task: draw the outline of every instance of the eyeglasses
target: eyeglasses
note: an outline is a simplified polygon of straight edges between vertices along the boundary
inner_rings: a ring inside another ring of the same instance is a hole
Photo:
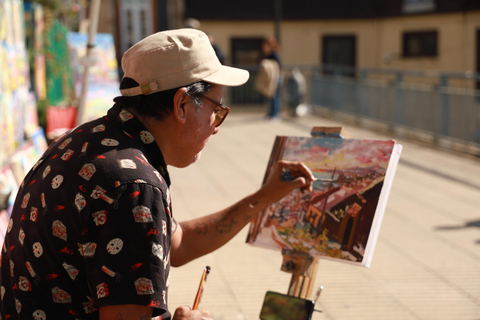
[[[210,102],[220,109],[215,110],[215,126],[217,127],[221,125],[230,111],[230,108],[225,105],[214,100],[201,93],[196,94],[202,98]]]

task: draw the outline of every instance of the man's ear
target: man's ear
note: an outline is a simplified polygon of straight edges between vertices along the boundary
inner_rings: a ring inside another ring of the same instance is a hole
[[[184,124],[186,121],[186,113],[185,106],[188,101],[187,89],[185,87],[181,87],[175,94],[173,100],[173,114],[176,120],[181,123]]]

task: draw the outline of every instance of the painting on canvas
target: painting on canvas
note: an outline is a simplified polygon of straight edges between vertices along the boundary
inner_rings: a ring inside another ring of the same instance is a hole
[[[379,227],[374,224],[379,223],[383,212],[379,205],[379,201],[385,189],[388,167],[392,167],[391,160],[395,145],[394,140],[365,140],[332,138],[292,137],[278,136],[275,142],[266,174],[267,177],[272,164],[280,160],[302,161],[311,169],[316,179],[313,184],[313,193],[294,190],[282,199],[266,208],[251,224],[247,238],[248,243],[257,246],[281,250],[294,250],[310,254],[314,257],[325,257],[365,265],[366,250],[370,249],[369,240],[375,241],[374,237],[369,238],[373,227]]]

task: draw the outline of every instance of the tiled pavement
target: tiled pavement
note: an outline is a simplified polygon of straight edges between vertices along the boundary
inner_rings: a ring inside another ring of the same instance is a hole
[[[480,320],[480,159],[433,148],[427,145],[396,137],[403,149],[370,268],[359,267],[332,261],[320,260],[314,288],[323,285],[324,290],[317,304],[313,319],[357,320],[366,319]],[[174,214],[179,221],[207,214],[222,209],[256,190],[261,184],[275,135],[291,135],[308,136],[312,126],[343,126],[354,138],[383,139],[392,138],[385,134],[319,117],[310,116],[291,121],[265,122],[262,113],[233,110],[217,135],[212,137],[198,162],[185,169],[171,169]],[[212,267],[200,307],[210,310],[214,320],[257,320],[266,290],[286,293],[291,275],[280,270],[282,259],[280,252],[250,246],[245,243],[247,226],[229,243],[215,252],[172,271],[170,286],[170,306],[172,310],[179,305],[192,305],[203,268],[207,265]]]

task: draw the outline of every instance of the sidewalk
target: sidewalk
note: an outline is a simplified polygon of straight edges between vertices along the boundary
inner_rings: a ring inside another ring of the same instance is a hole
[[[323,284],[324,290],[316,306],[321,312],[314,312],[313,320],[333,319],[337,320],[384,319],[480,320],[480,160],[431,148],[423,144],[396,138],[403,148],[372,262],[372,267],[368,269],[332,261],[320,261],[314,289]],[[389,139],[386,135],[330,120],[311,116],[292,121],[265,122],[262,113],[248,112],[234,109],[216,136],[212,136],[199,161],[186,169],[171,168],[172,184],[171,190],[175,217],[179,221],[204,215],[226,207],[257,189],[261,184],[275,136],[280,135],[308,136],[313,126],[343,126],[354,138]],[[212,268],[200,307],[211,311],[213,320],[257,320],[267,290],[286,293],[291,276],[280,270],[282,259],[280,252],[250,246],[245,243],[248,225],[228,244],[215,252],[179,268],[172,269],[169,304],[173,312],[177,305],[192,305],[201,274],[206,264]]]

